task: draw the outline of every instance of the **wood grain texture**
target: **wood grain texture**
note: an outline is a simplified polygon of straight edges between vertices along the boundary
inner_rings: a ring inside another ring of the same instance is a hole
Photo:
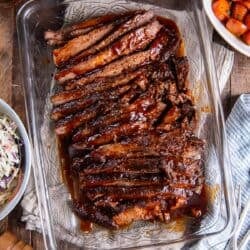
[[[21,70],[21,64],[19,59],[19,55],[18,46],[15,46],[18,44],[17,40],[17,36],[16,32],[14,32],[13,37],[13,41],[15,45],[14,47],[13,45],[13,75],[12,82],[13,80],[12,87],[12,99],[13,107],[22,120],[26,126],[27,128],[26,120],[25,109],[24,98],[24,94],[22,80],[22,75],[20,74]]]
[[[17,236],[17,238],[23,241],[27,244],[32,245],[32,235],[31,231],[25,229],[25,225],[20,220],[22,213],[22,209],[20,205],[20,203],[12,212],[8,217],[8,227],[7,229]],[[34,249],[36,249],[35,247]]]
[[[235,58],[234,66],[232,71],[231,78],[231,97],[233,104],[235,100],[241,93],[249,93],[250,91],[250,58],[248,58],[242,55],[238,54],[237,55]]]
[[[4,100],[11,105],[12,103],[12,66],[12,51],[13,41],[12,43],[13,29],[14,11],[12,7],[8,4],[4,3],[0,3],[0,34],[5,34],[0,36],[0,98]],[[4,232],[8,225],[8,217],[0,222],[0,233]]]
[[[22,84],[22,77],[20,71],[20,65],[18,55],[18,50],[16,33],[13,34],[14,18],[14,7],[10,4],[0,4],[0,27],[1,34],[5,34],[6,30],[9,30],[9,36],[6,37],[5,35],[0,37],[0,64],[2,64],[3,59],[4,65],[8,65],[8,68],[0,79],[0,98],[3,98],[11,103],[24,122],[25,120],[25,112],[23,95]],[[236,53],[235,56],[235,61],[232,74],[221,96],[226,117],[228,115],[238,95],[245,92],[250,92],[250,59]],[[42,235],[36,232],[25,230],[25,225],[20,220],[22,212],[20,204],[9,216],[6,220],[0,222],[0,233],[8,228],[11,231],[16,234],[18,238],[33,246],[34,249],[43,250],[44,249],[43,239]],[[58,249],[63,250],[74,250],[81,249],[66,242],[60,241],[58,244]],[[15,1],[20,3],[22,1]],[[2,66],[0,65],[0,72]]]
[[[12,80],[12,65],[13,52],[12,47],[13,49],[13,41],[12,43],[13,33],[14,11],[13,9],[10,5],[6,4],[1,4],[0,2],[0,32],[1,36],[0,41],[0,98],[4,99],[7,103],[11,104],[12,100],[12,88],[11,84]]]

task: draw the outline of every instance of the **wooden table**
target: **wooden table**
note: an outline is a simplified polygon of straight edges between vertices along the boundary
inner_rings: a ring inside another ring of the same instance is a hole
[[[0,32],[1,36],[0,41],[0,97],[8,102],[16,111],[20,116],[23,121],[25,121],[25,116],[23,92],[22,87],[18,54],[18,47],[12,44],[17,44],[17,40],[15,28],[15,13],[17,5],[10,3],[1,3],[1,0],[0,1]],[[234,65],[231,76],[222,94],[222,100],[226,117],[229,113],[238,96],[243,93],[250,92],[250,59],[236,52]],[[20,205],[4,220],[0,222],[0,233],[7,229],[15,233],[18,237],[38,250],[44,249],[42,235],[36,232],[25,230],[25,225],[20,220],[21,215],[22,213]],[[69,250],[80,249],[70,244],[64,242],[60,242],[58,248],[58,249],[62,250],[71,249]]]

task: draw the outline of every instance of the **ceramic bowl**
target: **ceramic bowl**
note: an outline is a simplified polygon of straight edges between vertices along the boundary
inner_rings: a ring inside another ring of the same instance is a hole
[[[16,206],[20,200],[23,195],[27,185],[30,176],[31,166],[31,148],[29,139],[25,128],[20,118],[19,117],[11,107],[5,102],[1,99],[0,100],[0,113],[3,114],[7,115],[10,119],[16,123],[18,131],[18,133],[20,137],[22,142],[21,163],[22,174],[23,174],[22,180],[21,184],[14,197],[3,206],[0,210],[0,220],[4,219]]]
[[[221,36],[224,40],[236,50],[241,53],[249,57],[250,57],[250,46],[246,44],[234,35],[229,31],[227,29],[217,18],[214,14],[213,10],[212,9],[212,0],[202,0],[203,2],[203,7],[211,23],[215,29]]]

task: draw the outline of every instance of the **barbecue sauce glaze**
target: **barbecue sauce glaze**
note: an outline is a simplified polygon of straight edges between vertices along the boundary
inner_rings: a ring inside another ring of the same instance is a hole
[[[62,177],[65,184],[68,188],[71,195],[73,199],[77,199],[78,195],[78,179],[73,176],[70,169],[71,161],[71,155],[77,152],[69,152],[69,147],[71,143],[70,139],[62,136],[57,136],[58,142],[59,158],[61,161],[61,167]],[[194,212],[193,217],[196,212],[196,217],[199,218],[206,212],[208,199],[205,186],[203,186],[202,191],[200,195],[193,196],[193,200],[189,200],[188,206],[191,207]],[[175,23],[168,19],[158,16],[157,20],[169,30],[173,29],[173,33],[178,29]],[[183,211],[179,211],[175,216],[176,219],[178,219],[178,226],[173,230],[179,231],[180,229],[184,230],[185,226],[182,226],[188,221],[182,217],[185,209],[184,207]],[[80,220],[80,227],[83,232],[91,232],[92,228],[92,223],[85,220]],[[184,56],[185,52],[185,46],[182,40],[177,53],[178,56]],[[119,44],[118,42],[114,52],[119,54]],[[160,44],[155,44],[154,50],[160,50]]]

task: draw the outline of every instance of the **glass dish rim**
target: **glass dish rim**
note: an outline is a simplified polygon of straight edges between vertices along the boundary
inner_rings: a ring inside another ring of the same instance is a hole
[[[185,237],[172,241],[174,242],[169,241],[164,243],[152,244],[146,246],[157,246],[198,239],[220,234],[226,231],[227,228],[232,224],[232,220],[237,220],[234,200],[233,196],[234,192],[232,187],[230,187],[232,180],[230,171],[225,171],[229,162],[228,158],[229,156],[227,147],[224,117],[219,96],[218,82],[213,63],[214,61],[211,48],[211,44],[205,39],[207,31],[206,28],[200,37],[200,43],[203,48],[204,65],[206,66],[206,76],[210,85],[214,104],[217,105],[215,112],[217,113],[216,117],[218,118],[217,125],[221,124],[219,133],[221,136],[223,157],[222,166],[220,162],[220,171],[222,171],[224,187],[225,202],[228,216],[224,228],[218,231],[210,233],[205,233],[201,235],[193,235],[189,238]],[[24,66],[24,62],[30,61],[28,55],[22,52],[23,48],[28,48],[27,39],[20,30],[25,30],[25,23],[21,21],[28,17],[27,13],[36,11],[40,8],[51,8],[67,5],[73,2],[78,2],[81,0],[72,0],[65,2],[58,3],[56,0],[54,3],[45,4],[45,7],[43,3],[34,0],[30,0],[23,5],[19,10],[17,14],[16,19],[18,33],[19,45],[24,41],[24,46],[19,49],[20,57],[26,59],[22,61],[23,81],[28,81],[29,87],[32,87],[32,78],[30,73],[29,75],[29,70]],[[33,168],[35,176],[37,170],[38,172],[39,180],[35,179],[36,191],[38,187],[43,190],[42,195],[37,192],[42,229],[46,247],[47,245],[46,234],[49,239],[50,245],[52,249],[56,249],[56,245],[52,244],[52,241],[56,242],[51,220],[49,212],[50,210],[49,198],[45,176],[40,166],[38,166],[38,170],[34,167]],[[34,111],[34,102],[32,101],[32,113],[27,112],[29,111],[27,103],[28,97],[27,91],[24,87],[25,97],[26,114],[29,121],[33,121],[33,124],[28,123],[28,129],[34,150],[34,158],[36,158],[39,165],[41,164],[41,159],[39,151],[39,146],[36,140],[36,121]],[[205,14],[203,13],[199,16],[197,9],[196,11],[197,19],[200,20],[199,27],[202,32],[202,25],[206,24]],[[198,8],[197,0],[194,5]],[[45,231],[45,227],[44,222],[46,225],[46,233]],[[45,215],[45,223],[43,219]],[[134,0],[129,1],[136,2]],[[230,204],[234,204],[231,207]]]

